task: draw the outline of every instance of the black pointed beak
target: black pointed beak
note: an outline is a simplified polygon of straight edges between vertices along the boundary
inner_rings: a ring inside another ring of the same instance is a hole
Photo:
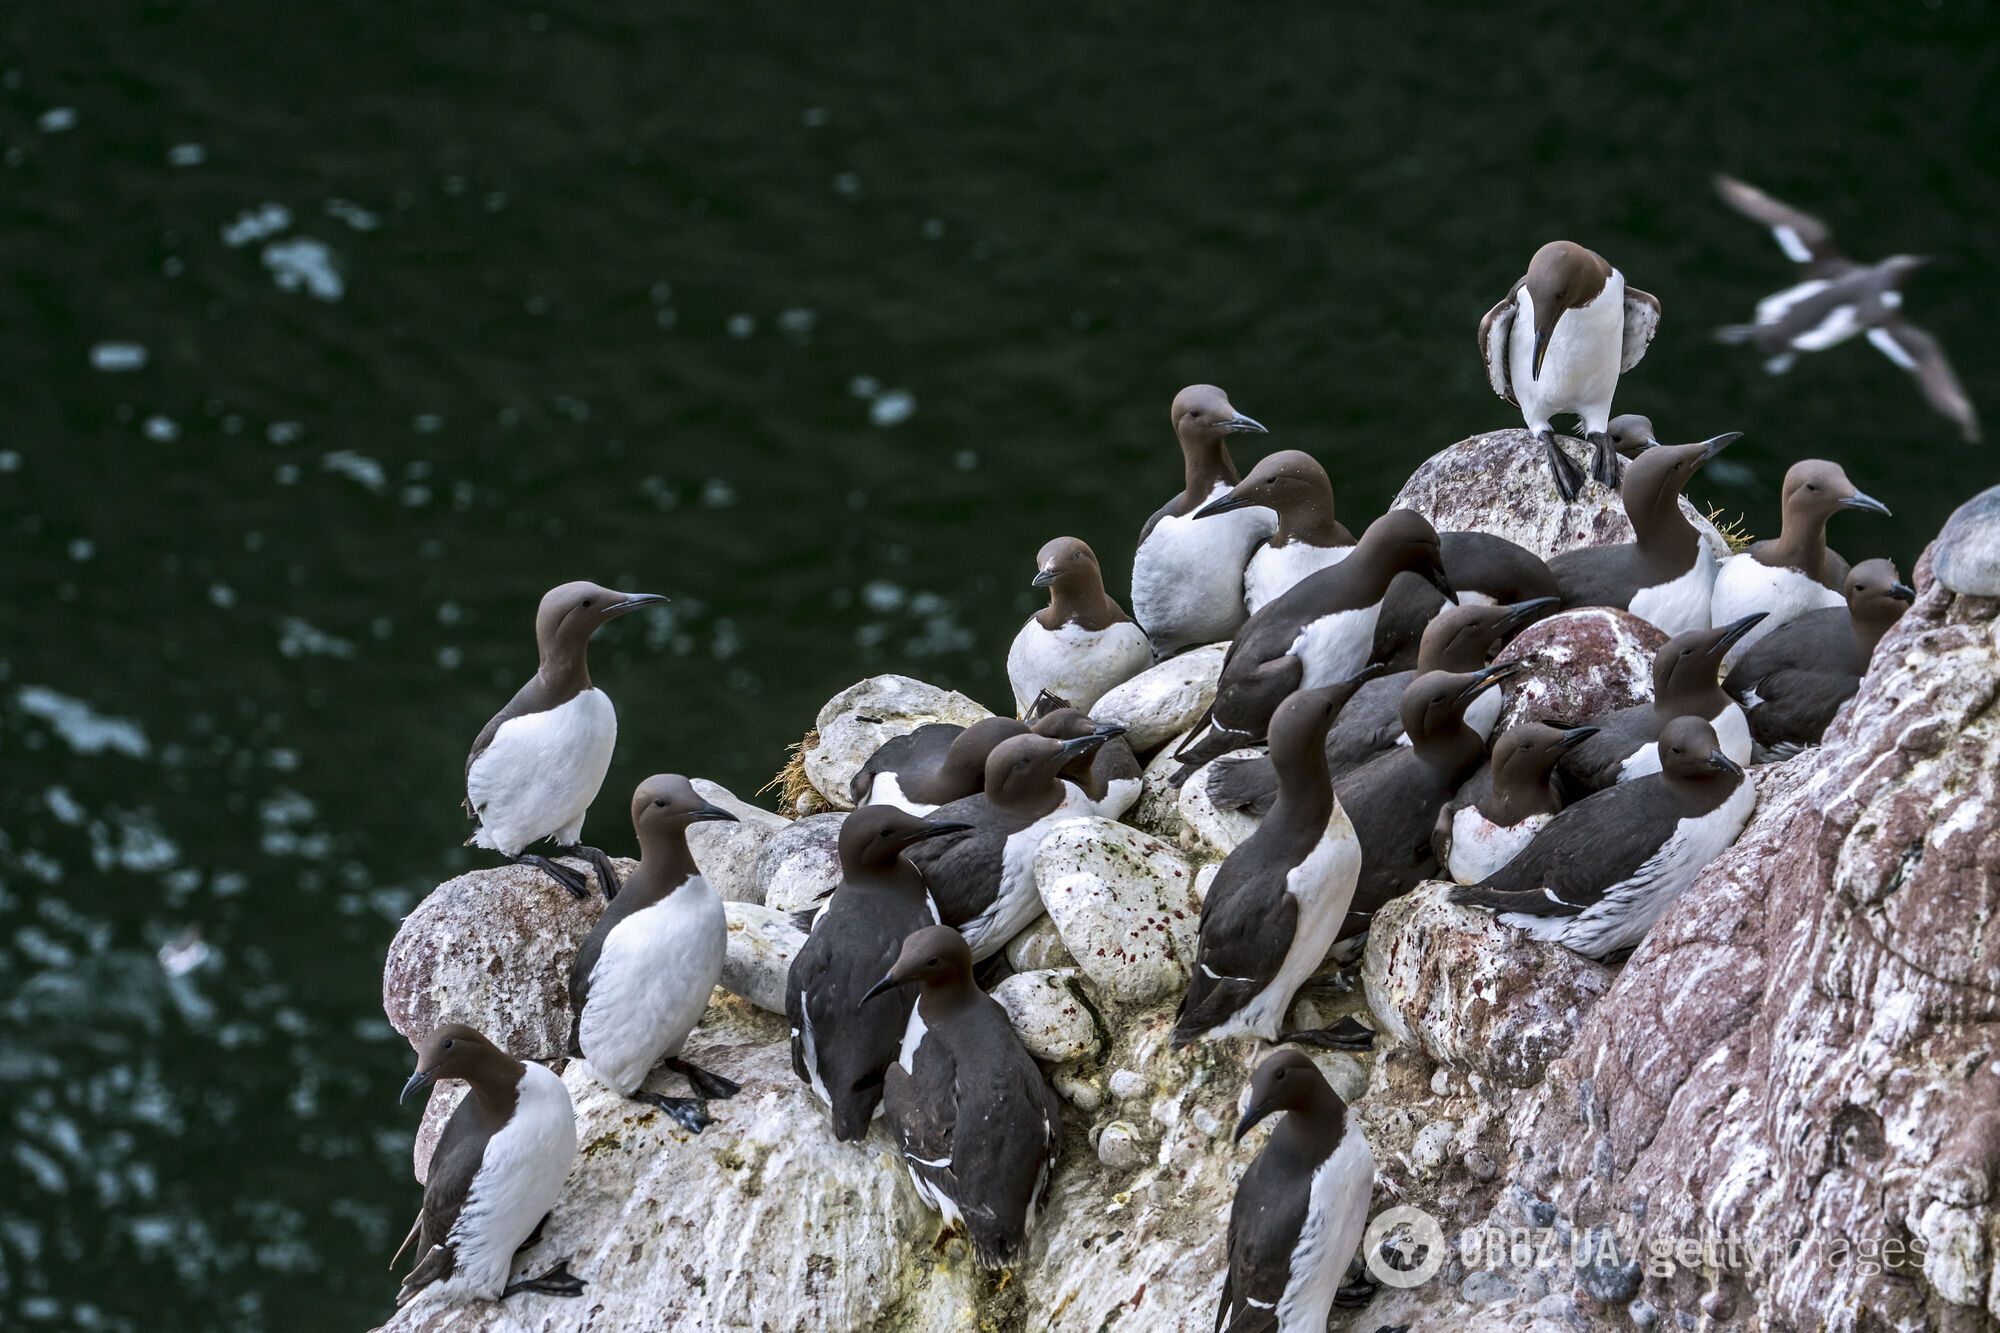
[[[1031,587],[1040,588],[1051,586],[1059,577],[1059,573],[1053,568],[1039,569],[1031,582]]]
[[[1261,503],[1238,486],[1197,510],[1194,516],[1197,518],[1235,511],[1256,506]]]
[[[1252,1104],[1244,1113],[1235,1129],[1232,1141],[1239,1143],[1249,1130],[1271,1113],[1270,1108]]]
[[[865,1003],[887,992],[896,988],[902,984],[892,974],[881,979],[863,995],[861,1002]]]
[[[1869,495],[1858,491],[1840,501],[1841,507],[1875,513],[1885,516],[1892,516],[1890,509],[1882,502]]]
[[[971,829],[972,825],[968,823],[952,821],[932,821],[919,828],[905,834],[897,843],[897,850],[901,850],[926,840]]]
[[[428,1085],[432,1082],[432,1075],[421,1070],[412,1074],[403,1087],[398,1099],[400,1104],[404,1103],[413,1092]]]
[[[1561,605],[1561,597],[1545,596],[1526,600],[1508,607],[1498,626],[1501,633],[1509,636],[1532,621],[1539,619],[1544,611],[1552,611]]]
[[[1348,683],[1358,686],[1388,673],[1389,667],[1387,663],[1379,662],[1371,662],[1347,678]]]
[[[1256,420],[1244,414],[1237,413],[1221,424],[1221,429],[1226,433],[1268,433],[1267,428]]]
[[[1106,743],[1126,734],[1128,730],[1127,725],[1115,723],[1103,723],[1095,726],[1092,734],[1103,738]]]
[[[1601,729],[1596,726],[1579,726],[1565,729],[1554,748],[1556,753],[1560,754],[1574,748],[1598,733]]]
[[[738,817],[725,809],[706,803],[691,813],[689,817],[691,822],[739,822]]]
[[[1459,598],[1440,563],[1434,563],[1425,572],[1425,576],[1449,603],[1459,605]]]
[[[666,604],[670,601],[666,596],[657,594],[630,594],[606,608],[605,613],[607,617],[619,616],[644,607],[660,604]]]
[[[1906,603],[1913,603],[1917,594],[1913,587],[1901,582],[1896,582],[1889,586],[1888,593],[1894,599]]]
[[[1726,432],[1702,442],[1703,451],[1696,460],[1695,466],[1698,468],[1711,460],[1736,441],[1743,437],[1743,432]]]
[[[1767,617],[1768,612],[1754,612],[1730,624],[1714,645],[1712,652],[1719,656],[1744,637],[1750,630]]]
[[[1540,316],[1541,307],[1538,302],[1536,328],[1531,370],[1531,379],[1538,380],[1556,320],[1560,318],[1560,311],[1543,326]]]
[[[1060,751],[1062,759],[1066,761],[1091,753],[1100,748],[1112,738],[1112,734],[1099,730],[1086,735],[1061,742]]]
[[[1726,755],[1718,750],[1712,750],[1708,760],[1710,767],[1720,772],[1740,777],[1743,772],[1742,768]]]
[[[1486,667],[1472,674],[1473,679],[1460,693],[1459,700],[1460,704],[1468,704],[1489,688],[1528,669],[1524,661],[1516,660]]]

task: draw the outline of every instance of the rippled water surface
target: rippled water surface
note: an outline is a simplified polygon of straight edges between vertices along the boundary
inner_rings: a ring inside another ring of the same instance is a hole
[[[593,834],[628,851],[621,796],[649,772],[684,769],[753,790],[839,686],[893,667],[1005,704],[1003,660],[1038,545],[1065,531],[1093,541],[1121,592],[1138,524],[1179,485],[1165,405],[1179,385],[1204,378],[1333,470],[1344,514],[1358,528],[1426,453],[1510,416],[1485,386],[1472,329],[1540,242],[1560,233],[1599,247],[1666,306],[1663,332],[1620,396],[1674,440],[1748,431],[1700,493],[1770,532],[1782,466],[1805,452],[1838,458],[1897,518],[1841,518],[1837,545],[1910,563],[1953,505],[2000,474],[1991,449],[1960,445],[1889,362],[1860,344],[1773,379],[1707,337],[1787,276],[1775,246],[1709,196],[1708,173],[1729,168],[1827,214],[1855,253],[1938,253],[1908,309],[1947,342],[1974,397],[2000,419],[1993,332],[1996,123],[1974,97],[1997,76],[1992,9],[1957,3],[1653,16],[1302,5],[1153,16],[1149,5],[1014,11],[602,3],[565,14],[518,4],[198,4],[8,5],[0,26],[0,1038],[0,1325],[152,1329],[368,1327],[390,1308],[389,1258],[417,1205],[407,1154],[417,1112],[394,1104],[410,1055],[379,1013],[379,961],[401,915],[437,880],[475,864],[456,799],[469,740],[532,668],[531,612],[546,586],[581,576],[674,598],[601,634],[592,667],[621,707],[621,743]]]

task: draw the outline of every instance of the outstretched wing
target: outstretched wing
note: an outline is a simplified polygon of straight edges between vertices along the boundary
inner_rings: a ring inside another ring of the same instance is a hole
[[[1508,366],[1508,352],[1514,320],[1516,315],[1515,290],[1510,288],[1508,296],[1486,313],[1479,326],[1478,342],[1481,355],[1485,362],[1490,384],[1497,395],[1511,403],[1516,401],[1511,389],[1511,381]]]
[[[1620,370],[1621,374],[1632,370],[1643,357],[1657,330],[1660,318],[1660,307],[1657,297],[1628,285],[1624,293],[1623,339]]]
[[[1714,182],[1722,199],[1738,211],[1768,228],[1788,258],[1804,266],[1815,276],[1829,276],[1852,267],[1852,262],[1832,244],[1830,230],[1823,221],[1777,200],[1743,181],[1719,174]]]
[[[1934,409],[1956,423],[1967,442],[1977,442],[1981,437],[1975,409],[1936,339],[1920,328],[1900,319],[1892,319],[1868,330],[1869,341],[1899,366],[1915,376],[1927,400]]]

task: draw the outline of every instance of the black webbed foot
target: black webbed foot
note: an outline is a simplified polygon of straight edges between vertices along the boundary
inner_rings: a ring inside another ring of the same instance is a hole
[[[611,858],[600,849],[580,844],[570,849],[571,854],[583,859],[593,867],[607,902],[614,900],[621,886],[619,877]]]
[[[696,1098],[671,1097],[656,1093],[640,1091],[632,1094],[632,1099],[652,1106],[664,1112],[690,1134],[698,1134],[713,1122],[701,1100]]]
[[[741,1085],[732,1079],[703,1069],[679,1057],[671,1057],[664,1061],[665,1067],[686,1077],[699,1098],[711,1100],[731,1098],[741,1091]]]
[[[558,883],[574,897],[581,899],[589,897],[588,883],[583,874],[572,868],[540,855],[526,853],[507,858],[515,864],[529,866],[540,870]]]
[[[1279,1041],[1314,1046],[1329,1050],[1363,1051],[1371,1050],[1376,1032],[1349,1015],[1333,1025],[1317,1029],[1303,1030],[1280,1034]]]
[[[1553,431],[1546,430],[1536,433],[1544,446],[1548,466],[1558,491],[1565,503],[1574,503],[1585,482],[1585,474],[1568,456],[1557,443]]]
[[[1592,432],[1588,438],[1593,447],[1591,476],[1604,486],[1615,491],[1620,488],[1622,480],[1622,464],[1610,440],[1607,432]]]
[[[561,1297],[580,1297],[584,1293],[585,1283],[570,1272],[566,1260],[538,1277],[526,1279],[509,1285],[502,1292],[502,1299],[524,1292],[528,1292]]]

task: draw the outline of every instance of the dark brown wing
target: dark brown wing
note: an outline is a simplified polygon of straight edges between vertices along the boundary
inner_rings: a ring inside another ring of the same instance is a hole
[[[1915,377],[1926,399],[1934,409],[1957,424],[1964,438],[1971,443],[1982,438],[1976,411],[1937,340],[1925,331],[1899,318],[1893,318],[1868,331],[1869,341],[1897,364]]]
[[[1627,285],[1624,295],[1623,339],[1620,374],[1631,371],[1643,357],[1657,330],[1661,314],[1659,300],[1651,294]]]
[[[1600,900],[1605,890],[1631,877],[1660,848],[1657,815],[1664,800],[1663,778],[1655,773],[1596,792],[1555,815],[1514,860],[1477,884],[1453,892],[1452,901],[1495,911],[1544,916],[1573,916]]]
[[[1515,296],[1520,284],[1518,280],[1506,297],[1487,312],[1480,322],[1478,337],[1479,350],[1486,367],[1490,384],[1497,395],[1511,403],[1517,402],[1511,390],[1511,380],[1508,364],[1508,352],[1516,309]]]
[[[470,1096],[461,1101],[443,1130],[428,1166],[418,1237],[419,1262],[404,1279],[397,1300],[400,1306],[429,1284],[448,1278],[455,1269],[455,1254],[448,1239],[469,1195],[473,1181],[482,1164],[491,1133],[477,1114]]]
[[[1830,230],[1822,220],[1775,199],[1743,181],[1719,174],[1714,182],[1721,198],[1733,208],[1768,228],[1788,258],[1802,265],[1814,276],[1828,276],[1851,267],[1851,262],[1832,244]]]

